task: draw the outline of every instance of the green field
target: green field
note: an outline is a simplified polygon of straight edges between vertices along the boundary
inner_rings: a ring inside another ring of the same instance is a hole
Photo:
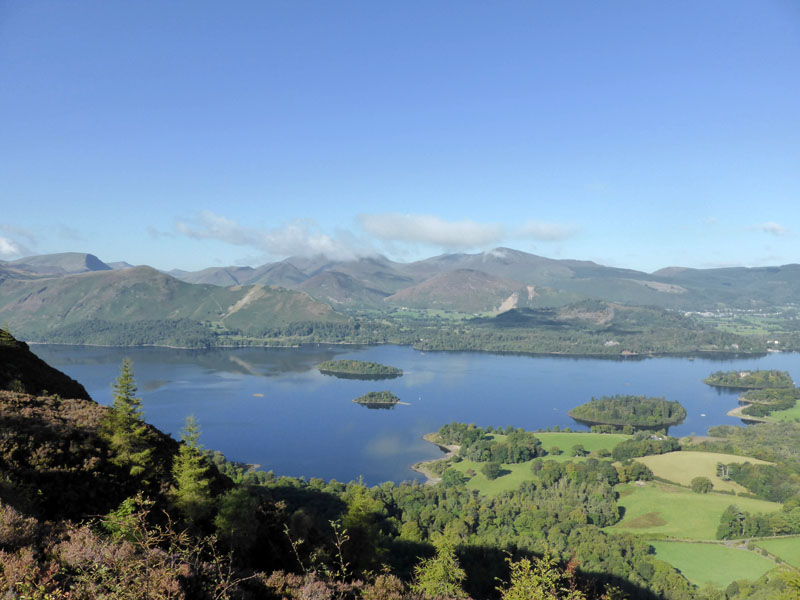
[[[643,484],[621,484],[616,488],[620,494],[619,505],[625,509],[623,521],[607,529],[656,536],[662,536],[696,540],[714,540],[720,517],[728,505],[735,504],[743,510],[750,512],[774,512],[781,508],[780,504],[767,501],[716,493],[698,494],[681,487],[654,482]]]
[[[677,569],[691,582],[700,587],[709,584],[718,588],[725,588],[733,581],[743,579],[756,580],[777,565],[772,560],[757,553],[741,548],[733,548],[718,544],[706,544],[679,542],[656,541],[651,544],[655,548],[657,558],[669,563]]]
[[[617,444],[631,436],[620,434],[599,434],[587,432],[562,432],[540,433],[535,434],[542,442],[543,447],[549,452],[554,446],[562,449],[562,455],[549,455],[535,460],[553,460],[561,462],[587,460],[585,458],[570,457],[570,450],[574,445],[582,444],[587,451],[592,452],[602,449],[611,450]],[[481,472],[481,468],[484,463],[466,460],[451,464],[452,468],[464,473],[471,468],[476,474],[467,484],[468,489],[475,489],[488,496],[493,496],[506,491],[517,489],[521,483],[536,479],[531,470],[533,460],[522,463],[514,464],[504,464],[503,467],[508,473],[490,481]],[[502,440],[505,435],[493,434],[494,439]]]
[[[766,418],[772,421],[783,421],[794,422],[800,420],[800,401],[795,406],[789,409],[773,412]]]
[[[475,470],[476,475],[467,482],[467,489],[475,489],[486,496],[493,496],[503,492],[517,489],[521,483],[536,479],[530,467],[533,461],[515,464],[502,464],[503,469],[511,472],[490,481],[479,471],[484,463],[466,460],[450,465],[463,474],[469,469]]]
[[[779,557],[780,559],[796,568],[800,568],[800,537],[792,536],[793,537],[773,538],[755,542],[756,546],[763,548],[772,554]]]
[[[747,492],[744,487],[732,481],[725,481],[716,476],[716,467],[719,462],[726,464],[749,462],[755,464],[766,464],[766,462],[758,459],[718,453],[678,451],[664,454],[641,457],[636,460],[648,466],[656,476],[677,483],[688,486],[693,478],[701,476],[706,477],[713,482],[715,491],[724,491]]]

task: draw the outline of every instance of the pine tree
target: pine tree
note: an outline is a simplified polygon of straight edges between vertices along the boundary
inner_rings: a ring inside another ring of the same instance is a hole
[[[174,461],[172,472],[175,484],[172,492],[174,505],[185,517],[189,521],[194,523],[208,516],[213,506],[213,501],[210,491],[209,467],[201,452],[201,447],[198,442],[200,433],[199,425],[193,416],[188,416],[182,435],[182,444]]]
[[[140,399],[136,397],[137,388],[134,380],[131,361],[124,358],[120,374],[112,385],[114,400],[110,411],[102,425],[102,431],[113,453],[111,462],[121,467],[128,468],[131,476],[143,478],[152,468],[152,448],[150,443],[148,430],[143,418]]]
[[[17,345],[17,341],[10,332],[9,326],[6,321],[1,328],[0,326],[0,346],[13,346]]]
[[[411,587],[413,591],[418,593],[425,598],[442,598],[457,599],[466,598],[467,594],[462,587],[462,583],[466,577],[465,571],[461,568],[452,542],[446,538],[435,541],[436,555],[431,558],[422,560],[419,564],[414,567],[414,581]]]

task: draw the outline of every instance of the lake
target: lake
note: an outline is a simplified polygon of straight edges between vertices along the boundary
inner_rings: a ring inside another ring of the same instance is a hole
[[[147,421],[178,438],[186,417],[193,414],[201,424],[203,446],[223,452],[229,460],[256,464],[279,475],[315,477],[348,481],[362,477],[367,484],[422,478],[408,467],[413,463],[441,456],[439,449],[423,441],[420,436],[452,421],[498,426],[512,425],[531,430],[556,426],[587,430],[567,415],[568,409],[602,395],[631,394],[663,397],[680,402],[689,413],[684,423],[669,430],[672,435],[704,434],[710,425],[742,423],[724,414],[737,405],[738,392],[707,387],[701,380],[715,370],[780,369],[800,378],[800,354],[775,353],[760,357],[718,359],[674,357],[617,360],[465,353],[421,352],[402,346],[313,346],[279,349],[246,348],[238,349],[185,350],[165,348],[114,348],[32,344],[30,349],[47,362],[81,382],[97,402],[111,404],[111,383],[117,377],[122,359],[130,357]],[[368,360],[403,368],[404,377],[382,381],[348,380],[320,374],[314,367],[321,361],[342,358]],[[372,410],[352,402],[358,395],[387,389],[409,404],[386,410]]]

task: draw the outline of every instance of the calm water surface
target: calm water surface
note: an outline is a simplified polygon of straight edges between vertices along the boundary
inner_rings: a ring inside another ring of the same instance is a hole
[[[32,344],[31,349],[44,360],[82,383],[97,402],[111,404],[111,383],[118,374],[122,358],[131,358],[147,421],[178,438],[186,417],[192,413],[202,426],[202,444],[222,452],[231,460],[258,464],[279,474],[349,481],[362,476],[369,485],[388,480],[399,481],[421,478],[408,465],[442,455],[437,448],[421,440],[422,435],[452,421],[533,429],[556,426],[587,429],[567,416],[567,410],[600,395],[639,394],[677,400],[688,410],[685,423],[670,430],[671,435],[703,434],[712,425],[742,423],[724,414],[736,405],[737,392],[718,390],[701,383],[711,371],[738,369],[777,369],[789,371],[797,381],[800,377],[800,354],[772,354],[760,358],[714,359],[663,358],[618,361],[583,358],[513,356],[478,353],[430,353],[397,346],[312,346],[293,349],[235,349],[183,350],[163,348],[109,348]],[[400,367],[406,372],[402,378],[380,381],[345,380],[319,374],[314,365],[333,358],[368,360]],[[372,411],[351,401],[366,392],[388,389],[411,405]]]

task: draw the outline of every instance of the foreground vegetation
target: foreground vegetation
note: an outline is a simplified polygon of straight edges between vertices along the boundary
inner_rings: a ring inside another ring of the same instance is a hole
[[[633,436],[539,432],[451,424],[439,432],[443,439],[460,444],[465,456],[446,466],[439,486],[387,483],[371,488],[356,483],[290,478],[244,468],[200,447],[198,423],[188,419],[180,444],[142,421],[132,365],[125,363],[115,384],[115,405],[102,407],[85,397],[61,398],[57,390],[72,390],[72,383],[48,371],[51,393],[0,392],[0,594],[28,598],[265,598],[367,600],[462,598],[517,600],[529,598],[720,600],[720,589],[699,588],[651,551],[651,536],[714,537],[734,502],[746,522],[768,522],[772,527],[800,516],[796,503],[708,493],[651,481],[653,471],[630,457],[669,451],[677,442],[640,433]],[[728,452],[770,460],[774,464],[754,466],[795,472],[800,426],[787,424],[726,429],[706,444],[730,445]],[[725,599],[777,598],[794,592],[800,579],[788,570],[727,586]],[[499,465],[494,481],[503,481],[507,465],[527,470],[531,477],[491,496],[468,487],[469,476],[458,468],[469,461],[490,481],[491,465]],[[27,348],[12,339],[4,341],[12,382],[20,390],[41,389],[37,368],[25,369]],[[762,497],[784,492],[778,478],[758,478],[749,473],[735,481]]]

